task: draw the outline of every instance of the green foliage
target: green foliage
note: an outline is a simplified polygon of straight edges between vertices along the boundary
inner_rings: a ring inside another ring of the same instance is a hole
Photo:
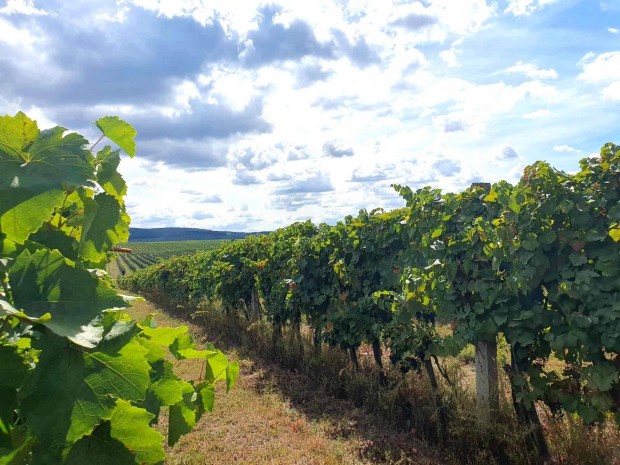
[[[230,389],[239,368],[213,347],[198,351],[186,328],[156,328],[151,318],[139,325],[122,312],[127,300],[115,292],[101,269],[106,266],[112,245],[127,239],[129,220],[124,203],[126,184],[117,170],[121,152],[106,145],[95,157],[85,148],[87,140],[60,127],[42,131],[24,114],[0,117],[0,464],[160,463],[165,457],[162,435],[151,428],[163,407],[170,407],[171,417],[179,410],[192,422],[170,422],[168,438],[170,445],[189,430],[204,412],[213,408],[213,383],[222,379]],[[110,139],[133,156],[135,130],[117,118],[107,117],[95,122]],[[175,375],[169,357],[203,359],[208,378],[194,382],[183,381]]]
[[[534,401],[545,401],[552,409],[573,412],[589,423],[599,421],[611,412],[620,423],[620,247],[620,147],[606,143],[599,156],[582,160],[577,174],[566,174],[541,161],[527,168],[516,186],[503,181],[487,189],[477,186],[460,193],[446,193],[429,188],[414,191],[407,187],[394,186],[406,202],[407,208],[390,212],[362,210],[356,218],[348,217],[334,226],[297,223],[264,236],[232,242],[214,251],[172,260],[135,274],[122,284],[183,302],[220,299],[230,311],[252,316],[248,309],[259,300],[261,310],[276,329],[287,323],[296,325],[304,316],[315,331],[315,340],[353,351],[365,342],[377,347],[380,339],[389,347],[391,360],[404,369],[432,369],[431,361],[435,356],[457,355],[469,344],[501,338],[509,348],[511,384],[516,402],[530,409]],[[451,326],[451,333],[438,331],[436,322]],[[551,358],[560,359],[561,368],[548,364]]]

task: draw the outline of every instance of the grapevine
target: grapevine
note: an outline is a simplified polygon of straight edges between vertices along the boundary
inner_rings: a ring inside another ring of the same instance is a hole
[[[163,407],[170,410],[168,441],[171,445],[190,430],[203,413],[212,409],[214,383],[222,379],[230,389],[239,368],[211,345],[199,351],[186,328],[157,328],[152,318],[137,323],[122,311],[131,299],[117,294],[102,270],[110,259],[112,246],[128,239],[129,217],[125,210],[126,183],[117,171],[121,150],[134,157],[136,130],[116,117],[104,117],[94,123],[119,149],[107,145],[94,154],[85,138],[60,127],[41,131],[23,112],[13,116],[0,117],[0,340],[0,464],[160,463],[165,457],[162,435],[152,428]],[[175,376],[169,357],[180,359],[204,359],[206,379],[189,382]]]
[[[534,404],[543,401],[554,411],[575,413],[587,423],[599,422],[613,414],[620,425],[620,310],[618,304],[620,289],[620,146],[609,143],[602,148],[599,156],[583,159],[576,174],[563,173],[543,161],[526,168],[518,184],[501,181],[486,189],[475,186],[457,194],[429,188],[414,191],[405,186],[394,186],[406,203],[406,208],[391,212],[363,211],[356,217],[348,217],[334,226],[295,224],[261,237],[250,237],[189,258],[162,263],[134,274],[124,285],[151,292],[175,292],[177,301],[207,299],[224,301],[231,312],[244,311],[258,293],[263,314],[279,332],[282,325],[295,325],[303,317],[311,325],[317,350],[323,342],[349,351],[355,363],[355,351],[363,343],[389,347],[391,360],[405,370],[424,369],[432,381],[439,356],[454,355],[467,344],[505,337],[510,349],[510,363],[505,367],[517,416],[532,429],[532,443],[544,456],[545,446]],[[556,371],[548,366],[551,358],[559,359],[564,368]],[[452,333],[439,335],[437,323],[450,325]],[[381,352],[375,351],[377,363]]]

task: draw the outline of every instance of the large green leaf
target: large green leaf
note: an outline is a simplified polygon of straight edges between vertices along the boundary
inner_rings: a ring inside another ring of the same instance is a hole
[[[40,229],[43,224],[50,219],[55,209],[61,207],[65,196],[64,191],[57,189],[8,187],[0,190],[0,232],[10,241],[22,244],[28,239],[31,234]],[[3,241],[0,245],[0,254],[5,253],[5,246]]]
[[[121,203],[127,191],[127,186],[123,178],[117,170],[120,160],[119,151],[113,151],[108,145],[98,153],[96,159],[98,165],[97,170],[97,181],[100,185],[107,193],[115,198]]]
[[[227,391],[230,391],[237,379],[240,371],[240,367],[237,361],[232,361],[234,362],[230,362],[226,368],[226,387]]]
[[[138,132],[130,125],[117,117],[108,116],[99,119],[95,123],[103,133],[107,137],[115,143],[128,154],[132,157],[135,155],[136,145],[134,140]]]
[[[205,380],[212,383],[218,380],[226,379],[228,365],[228,361],[226,357],[221,351],[215,351],[206,355],[206,361]]]
[[[188,330],[188,326],[182,326],[178,327],[159,327],[155,328],[145,327],[143,329],[143,334],[150,340],[159,345],[164,346],[169,346],[178,338],[187,334]]]
[[[152,383],[150,387],[153,393],[163,406],[168,406],[173,405],[182,401],[183,397],[183,390],[186,383],[177,377],[174,373],[172,363],[166,360],[162,360],[152,366],[151,379]]]
[[[168,444],[172,446],[179,440],[182,435],[191,432],[196,422],[196,413],[197,407],[194,401],[195,393],[194,388],[188,382],[183,382],[183,400],[176,404],[170,407],[169,416]]]
[[[9,278],[14,300],[14,306],[35,318],[50,313],[52,318],[43,323],[58,335],[67,337],[77,344],[87,347],[94,347],[100,340],[103,334],[103,327],[95,322],[103,310],[113,308],[125,308],[125,303],[108,284],[92,276],[87,270],[77,268],[57,251],[40,250],[33,254],[26,250],[19,255],[10,269]]]
[[[13,179],[10,176],[9,167],[13,166],[15,162],[20,162],[22,159],[21,154],[36,138],[39,132],[36,122],[27,117],[24,113],[20,112],[13,117],[8,115],[0,117],[0,187],[11,183]]]
[[[110,420],[111,426],[111,437],[123,443],[128,450],[135,456],[135,462],[142,464],[151,464],[160,462],[166,457],[162,445],[164,437],[158,432],[150,428],[149,424],[154,415],[143,409],[133,406],[127,401],[119,399],[113,412]]]
[[[111,418],[115,407],[116,399],[121,398],[136,402],[144,400],[149,382],[149,366],[144,357],[146,351],[134,340],[118,347],[106,343],[96,351],[87,352],[72,345],[65,340],[49,334],[38,341],[38,345],[45,348],[31,378],[27,382],[23,391],[24,398],[22,410],[28,427],[38,439],[37,454],[49,458],[50,462],[83,436],[90,434],[101,421]]]
[[[134,456],[121,441],[111,437],[111,426],[109,421],[107,421],[96,427],[92,434],[81,439],[72,447],[67,456],[66,461],[66,465],[108,465],[112,464],[117,465],[135,465],[136,463]]]
[[[69,186],[75,187],[90,184],[94,174],[93,158],[89,151],[84,148],[88,141],[81,136],[74,133],[64,135],[66,129],[61,126],[39,132],[37,138],[23,151],[0,151],[0,188],[17,187],[27,189],[57,189]]]
[[[89,142],[79,134],[71,133],[65,135],[66,129],[61,127],[54,127],[40,132],[38,137],[28,150],[25,162],[20,168],[19,177],[24,179],[28,185],[43,185],[51,187],[69,186],[76,187],[90,184],[94,174],[93,155],[85,148]]]
[[[77,243],[76,239],[61,229],[45,225],[33,234],[29,235],[29,242],[33,242],[50,249],[56,249],[66,258],[73,261],[77,260]]]
[[[85,210],[82,234],[80,239],[79,254],[84,261],[94,264],[106,263],[106,252],[117,243],[126,241],[129,236],[129,218],[120,204],[114,197],[105,193],[100,193],[92,199],[84,198]]]
[[[37,125],[20,112],[16,117],[7,116],[0,118],[0,233],[8,240],[21,244],[47,221],[49,221],[54,210],[62,206],[65,190],[91,184],[94,173],[93,157],[84,147],[87,142],[82,136],[72,133],[65,136],[65,128],[58,127],[39,132]]]
[[[205,411],[210,412],[213,410],[215,399],[215,388],[214,384],[210,383],[202,383],[195,388],[199,396],[198,403],[199,408],[198,411],[201,415]]]

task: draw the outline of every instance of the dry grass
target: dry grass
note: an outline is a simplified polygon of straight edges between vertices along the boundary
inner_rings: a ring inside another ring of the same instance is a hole
[[[204,416],[192,433],[184,437],[170,450],[166,463],[178,465],[203,464],[248,464],[263,465],[272,464],[329,465],[402,464],[437,465],[447,463],[411,434],[395,432],[349,401],[334,398],[311,384],[305,375],[289,371],[246,355],[242,357],[229,346],[226,350],[229,357],[238,359],[241,366],[241,374],[233,390],[227,394],[220,386],[213,412]],[[155,320],[161,325],[174,326],[187,325],[198,340],[205,340],[202,328],[174,318],[149,302],[138,302],[129,310],[133,317],[139,320],[151,313],[159,313]],[[200,372],[200,363],[178,363],[177,372],[186,379],[196,379]],[[162,415],[159,427],[165,429],[167,419]]]
[[[399,373],[386,367],[388,387],[380,387],[369,346],[360,349],[360,371],[353,369],[344,352],[324,347],[320,353],[315,352],[309,339],[301,346],[285,331],[284,340],[274,346],[270,325],[262,320],[251,324],[226,315],[215,303],[202,306],[194,320],[170,318],[174,308],[156,318],[163,325],[188,325],[199,340],[209,340],[241,363],[242,369],[240,380],[232,393],[219,392],[214,413],[204,418],[193,433],[185,437],[170,451],[169,464],[237,463],[244,464],[403,464],[527,465],[542,462],[527,442],[527,428],[516,420],[506,374],[500,372],[501,407],[491,423],[482,422],[475,400],[473,366],[466,358],[448,358],[444,360],[450,383],[442,382],[441,397],[447,413],[446,429],[441,429],[438,420],[438,409],[425,376],[420,372]],[[570,415],[554,416],[541,406],[539,413],[551,455],[545,465],[620,465],[620,432],[611,421],[601,426],[588,427]],[[151,303],[138,303],[132,312],[137,319],[159,309]],[[199,367],[179,365],[182,375],[190,379],[196,378]],[[417,436],[441,447],[442,453],[429,449]],[[195,311],[178,306],[178,313],[187,315]]]
[[[121,276],[120,269],[116,260],[109,262],[107,266],[107,271],[112,279],[116,280],[117,279]]]

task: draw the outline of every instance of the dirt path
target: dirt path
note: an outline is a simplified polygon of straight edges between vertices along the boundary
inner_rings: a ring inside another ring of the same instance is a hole
[[[204,416],[192,433],[184,437],[169,452],[166,464],[251,464],[255,465],[278,464],[318,465],[323,464],[397,464],[438,465],[445,463],[411,435],[402,433],[391,433],[377,424],[377,420],[349,402],[336,399],[311,387],[306,377],[259,361],[242,357],[234,350],[226,350],[229,358],[238,360],[241,367],[239,379],[231,392],[225,393],[222,389],[217,393],[214,411]],[[150,302],[137,302],[128,311],[138,320],[151,313],[157,313],[156,321],[161,325],[174,326],[187,325],[198,340],[204,341],[203,333],[199,327],[172,317]],[[201,365],[194,363],[182,363],[178,368],[181,375],[196,379]]]

